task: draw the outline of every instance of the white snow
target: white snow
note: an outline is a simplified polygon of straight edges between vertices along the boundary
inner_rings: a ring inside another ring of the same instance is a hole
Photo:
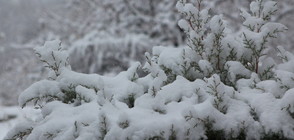
[[[4,106],[0,106],[0,120],[4,120],[5,121],[0,121],[0,139],[2,140],[12,128],[16,126],[16,125],[25,121],[28,119],[35,120],[33,121],[37,120],[37,119],[40,114],[40,110],[36,110],[30,107],[23,109],[22,109],[18,106],[14,106],[8,107]]]
[[[143,67],[149,74],[144,77],[139,77],[137,71],[141,68],[141,63],[133,63],[129,69],[112,77],[103,76],[96,74],[84,74],[72,71],[68,63],[67,54],[62,48],[58,41],[52,41],[36,49],[40,59],[44,61],[55,75],[34,84],[22,93],[19,99],[20,106],[25,106],[28,101],[37,100],[36,105],[41,109],[41,114],[36,114],[18,125],[8,133],[7,138],[14,138],[19,133],[28,133],[26,140],[43,139],[137,139],[162,138],[167,139],[174,136],[178,139],[193,138],[206,139],[209,131],[218,131],[227,137],[235,138],[242,133],[246,134],[246,139],[259,139],[268,134],[281,134],[287,138],[294,138],[294,123],[293,118],[294,106],[293,102],[294,74],[289,68],[293,61],[293,57],[281,49],[281,56],[290,56],[282,65],[273,63],[274,67],[269,71],[273,73],[273,78],[263,78],[255,65],[262,67],[261,70],[266,70],[274,60],[260,58],[265,49],[263,47],[268,38],[267,34],[275,34],[275,30],[281,31],[285,29],[282,25],[269,22],[259,17],[261,1],[256,1],[249,6],[253,15],[245,13],[244,25],[249,27],[241,32],[236,38],[226,35],[230,33],[221,16],[215,16],[206,21],[209,17],[207,11],[198,9],[191,3],[178,3],[177,8],[186,14],[186,19],[179,22],[179,24],[189,36],[190,45],[194,46],[179,48],[169,48],[158,46],[153,48],[153,54],[145,53],[147,61]],[[228,57],[235,47],[235,56]],[[276,7],[273,3],[266,3],[266,6]],[[273,10],[265,8],[265,13]],[[198,38],[199,44],[193,44]],[[250,40],[248,44],[244,43],[246,39]],[[196,25],[197,21],[202,26]],[[261,63],[255,62],[261,60]]]

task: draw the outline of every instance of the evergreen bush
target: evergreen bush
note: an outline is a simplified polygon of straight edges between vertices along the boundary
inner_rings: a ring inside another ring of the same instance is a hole
[[[250,5],[250,11],[241,10],[241,15],[244,20],[244,28],[238,33],[231,32],[222,15],[209,16],[209,10],[205,8],[205,1],[199,0],[195,3],[188,3],[184,0],[180,0],[176,6],[185,17],[179,21],[179,25],[185,32],[188,39],[188,46],[183,48],[154,47],[152,54],[146,53],[146,62],[143,69],[150,74],[144,77],[139,77],[137,73],[141,66],[139,63],[134,63],[127,71],[119,73],[116,77],[109,77],[93,74],[83,74],[72,71],[69,65],[68,54],[61,46],[59,41],[48,41],[44,46],[35,49],[36,53],[50,71],[48,79],[37,82],[24,91],[19,98],[19,103],[22,108],[32,102],[36,108],[40,109],[41,113],[37,120],[20,123],[7,134],[6,139],[25,139],[29,140],[44,139],[76,140],[95,139],[148,139],[152,140],[159,139],[208,139],[212,140],[255,139],[294,139],[294,55],[286,51],[281,47],[277,47],[277,54],[281,59],[282,63],[278,63],[267,55],[269,47],[267,43],[272,38],[278,37],[278,33],[282,32],[287,29],[283,24],[271,22],[271,17],[278,10],[276,1],[270,0],[254,0]]]

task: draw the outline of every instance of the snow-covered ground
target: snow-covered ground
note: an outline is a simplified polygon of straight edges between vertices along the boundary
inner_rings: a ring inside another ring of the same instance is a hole
[[[24,119],[29,117],[29,118],[33,115],[37,115],[35,114],[39,111],[31,108],[27,108],[22,110],[21,108],[17,106],[7,107],[0,106],[0,140],[2,140],[5,136],[9,130],[11,130],[14,126],[16,124],[24,120]]]

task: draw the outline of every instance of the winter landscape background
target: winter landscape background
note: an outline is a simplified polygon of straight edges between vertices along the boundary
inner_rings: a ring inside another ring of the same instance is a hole
[[[144,62],[145,60],[144,52],[151,52],[152,46],[160,46],[179,47],[186,46],[187,41],[185,33],[178,26],[178,20],[182,18],[176,7],[177,0],[82,0],[0,0],[0,139],[2,139],[7,131],[17,122],[35,113],[34,109],[27,109],[23,112],[18,106],[18,95],[32,84],[46,77],[47,70],[34,54],[33,48],[44,45],[45,41],[57,39],[61,40],[63,47],[69,50],[71,68],[75,71],[85,73],[96,73],[102,75],[113,76],[122,71],[126,70],[137,61]],[[279,0],[279,9],[278,14],[272,18],[272,21],[279,22],[287,26],[288,31],[277,38],[269,42],[270,46],[275,46],[280,45],[290,52],[294,52],[294,15],[294,0]],[[248,9],[248,5],[252,0],[209,0],[208,7],[211,8],[210,14],[221,13],[231,26],[230,28],[236,33],[240,32],[242,20],[239,13],[239,7]],[[139,71],[139,75],[146,75],[144,71]],[[272,58],[277,58],[274,54]]]

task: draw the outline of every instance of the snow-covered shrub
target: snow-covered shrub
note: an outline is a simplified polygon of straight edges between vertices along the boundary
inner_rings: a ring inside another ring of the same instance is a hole
[[[37,48],[36,51],[40,58],[50,70],[48,79],[37,82],[23,92],[19,98],[19,103],[23,108],[31,102],[42,111],[39,118],[34,121],[29,120],[20,124],[7,134],[6,139],[26,139],[30,140],[41,139],[110,139],[209,139],[294,139],[294,55],[286,51],[281,47],[277,47],[277,53],[283,62],[278,64],[266,54],[268,49],[267,43],[270,39],[287,28],[281,24],[271,22],[270,18],[277,10],[277,3],[271,0],[255,0],[250,5],[250,13],[243,10],[241,14],[244,19],[244,29],[238,34],[231,33],[221,15],[210,17],[203,0],[198,0],[196,5],[181,0],[176,4],[179,11],[184,14],[185,18],[179,21],[179,25],[186,33],[189,41],[188,47],[176,48],[154,47],[152,54],[146,53],[146,62],[143,67],[149,74],[144,77],[139,77],[137,72],[141,66],[140,63],[134,63],[127,71],[119,73],[116,77],[108,77],[95,74],[83,74],[72,71],[68,63],[68,53],[61,48],[59,40],[48,42],[42,47]]]

